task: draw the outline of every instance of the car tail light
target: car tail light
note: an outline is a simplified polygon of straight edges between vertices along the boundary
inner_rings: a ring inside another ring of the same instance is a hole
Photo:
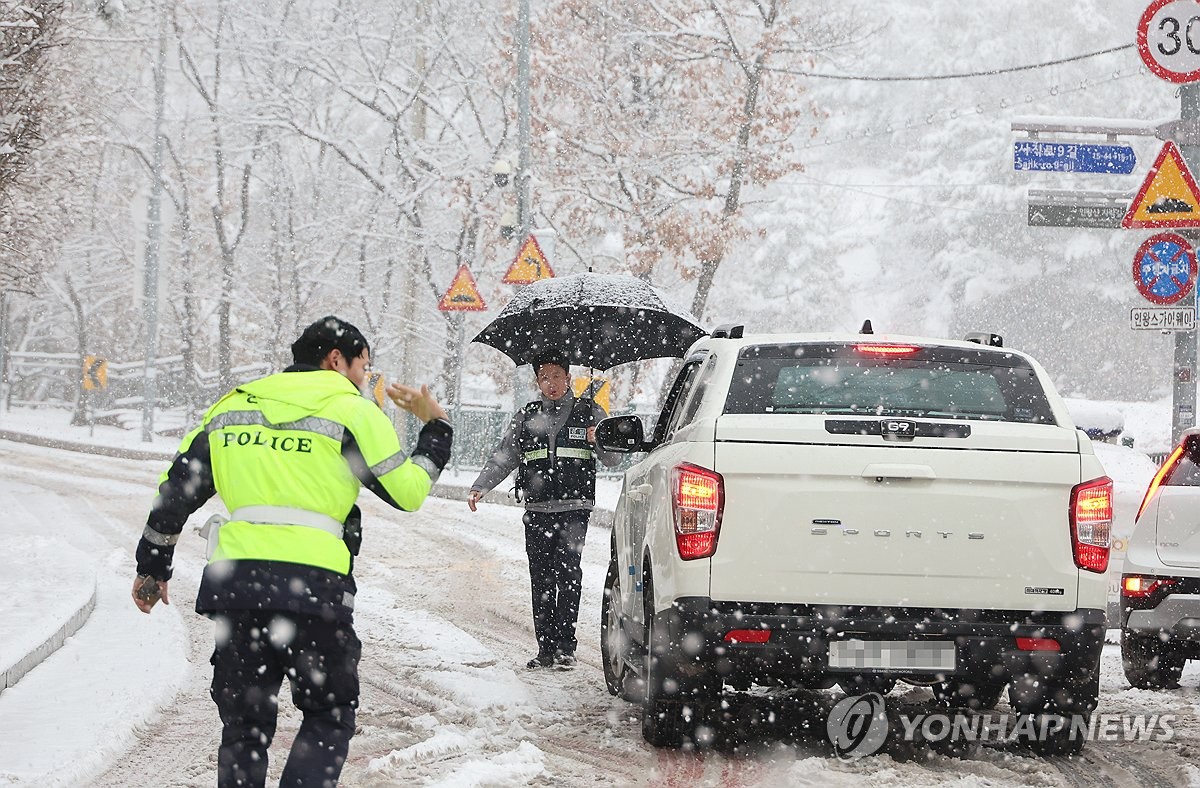
[[[673,469],[673,495],[672,505],[677,545],[681,560],[692,560],[712,556],[716,549],[723,506],[723,477],[714,471],[689,464],[680,464]]]
[[[1182,444],[1172,452],[1153,477],[1143,498],[1136,517],[1135,522],[1139,519],[1158,488],[1177,465],[1185,450]]]
[[[1073,552],[1076,565],[1085,570],[1100,573],[1106,572],[1109,562],[1111,530],[1113,507],[1113,486],[1110,477],[1102,477],[1075,486],[1072,490],[1070,505],[1070,522]]]
[[[760,644],[768,642],[772,633],[770,629],[735,629],[726,633],[723,640],[733,644],[744,643]]]
[[[1175,580],[1166,578],[1145,577],[1136,575],[1127,575],[1122,578],[1121,594],[1126,597],[1135,598],[1143,598],[1151,595],[1160,588],[1164,588],[1174,584]]]
[[[1015,638],[1017,648],[1022,651],[1047,651],[1058,652],[1062,650],[1060,644],[1057,640],[1050,638],[1021,637]]]
[[[921,348],[917,346],[903,345],[867,344],[858,344],[854,346],[855,351],[861,354],[888,357],[908,356],[917,353]]]

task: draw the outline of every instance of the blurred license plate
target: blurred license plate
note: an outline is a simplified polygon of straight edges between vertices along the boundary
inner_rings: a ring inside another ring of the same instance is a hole
[[[849,639],[840,641],[834,641],[829,644],[829,669],[858,670],[889,670],[952,671],[956,667],[956,651],[954,642],[918,641],[882,641]]]

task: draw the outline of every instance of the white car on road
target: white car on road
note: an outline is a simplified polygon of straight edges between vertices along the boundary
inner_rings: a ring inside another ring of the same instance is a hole
[[[1137,688],[1176,688],[1186,659],[1200,659],[1200,429],[1186,430],[1178,447],[1169,455],[1149,485],[1132,534],[1122,570],[1121,587],[1122,658],[1126,677]]]
[[[598,439],[608,449],[646,454],[627,471],[616,511],[601,634],[609,691],[643,698],[643,736],[656,746],[685,744],[720,714],[722,693],[755,685],[888,691],[897,680],[930,686],[947,705],[991,708],[1006,688],[1017,712],[1088,716],[1097,703],[1112,515],[1112,484],[1039,363],[986,334],[971,342],[876,335],[744,335],[740,326],[721,328],[691,348],[648,441],[636,416],[618,416],[601,422]],[[1053,738],[1037,744],[1047,751],[1075,750],[1082,745]]]

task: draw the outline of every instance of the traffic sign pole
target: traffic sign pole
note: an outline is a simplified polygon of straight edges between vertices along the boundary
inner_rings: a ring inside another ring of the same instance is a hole
[[[457,327],[457,345],[459,357],[457,361],[455,379],[452,424],[461,426],[460,420],[462,400],[463,378],[463,369],[465,365],[466,346],[465,335],[465,315],[460,312],[454,316]]]
[[[1177,442],[1181,439],[1183,431],[1196,423],[1197,384],[1196,380],[1197,358],[1197,340],[1195,331],[1175,332],[1174,366],[1172,406],[1172,441]],[[1200,84],[1190,83],[1181,86],[1181,119],[1186,121],[1200,118]],[[1180,151],[1188,167],[1194,171],[1200,164],[1200,145],[1189,144],[1181,146]],[[1182,234],[1194,244],[1200,241],[1200,230],[1185,230]]]

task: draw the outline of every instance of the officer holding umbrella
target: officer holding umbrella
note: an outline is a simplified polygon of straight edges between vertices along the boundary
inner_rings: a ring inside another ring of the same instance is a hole
[[[525,503],[524,525],[531,584],[533,619],[539,653],[526,664],[531,669],[555,665],[561,668],[574,667],[577,641],[575,631],[582,586],[581,556],[595,496],[596,460],[613,467],[622,459],[620,454],[602,451],[595,443],[595,426],[605,414],[591,399],[578,399],[573,395],[568,365],[560,354],[550,351],[542,354],[533,365],[540,396],[515,414],[499,444],[473,484],[467,500],[472,512],[483,495],[518,470],[517,487]]]
[[[693,319],[670,311],[659,294],[646,281],[630,276],[587,273],[539,281],[519,291],[498,317],[473,340],[498,348],[518,364],[531,364],[541,396],[514,414],[501,441],[472,486],[467,503],[473,512],[482,496],[517,470],[517,487],[525,503],[526,545],[530,568],[534,624],[539,650],[526,667],[574,666],[575,630],[581,591],[580,560],[590,513],[594,505],[597,459],[609,468],[619,463],[622,455],[601,451],[595,442],[595,426],[606,413],[590,399],[578,399],[572,394],[569,363],[605,370],[630,361],[662,357],[682,357],[691,344],[706,333]]]

